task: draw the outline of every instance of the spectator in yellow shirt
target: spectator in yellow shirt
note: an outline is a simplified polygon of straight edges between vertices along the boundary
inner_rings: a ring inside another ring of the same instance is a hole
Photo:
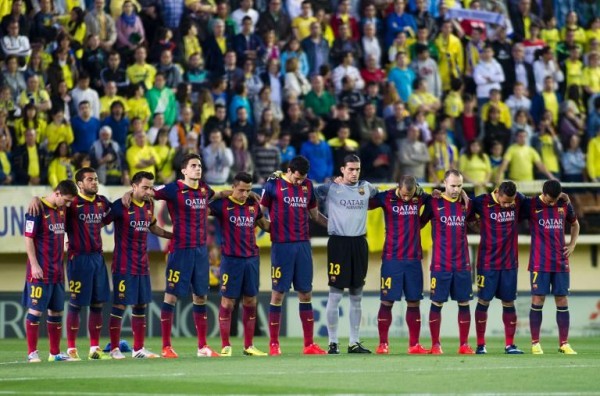
[[[503,161],[497,173],[498,174],[497,185],[501,182],[505,171],[508,169],[508,178],[516,182],[523,181],[534,181],[534,176],[533,167],[535,166],[539,172],[543,174],[549,179],[556,179],[546,168],[541,160],[540,155],[531,147],[527,145],[527,132],[520,130],[516,133],[515,143],[510,146],[504,155]]]
[[[141,130],[135,133],[132,146],[126,150],[126,160],[129,170],[129,174],[135,174],[141,171],[147,171],[154,175],[156,174],[155,165],[160,162],[160,158],[157,155],[152,146],[147,143],[145,131]]]
[[[488,121],[488,115],[490,107],[493,106],[497,108],[500,112],[500,116],[499,121],[503,123],[509,130],[512,125],[512,116],[509,108],[501,99],[501,90],[493,88],[495,89],[490,90],[490,101],[483,105],[481,111],[481,115],[483,122]]]
[[[145,126],[148,122],[152,113],[147,100],[145,96],[145,87],[143,83],[139,83],[135,84],[132,84],[133,97],[129,98],[126,103],[127,110],[127,114],[129,119],[140,118]]]
[[[427,80],[417,77],[413,83],[413,91],[409,97],[408,102],[408,107],[411,115],[415,115],[419,111],[424,111],[426,115],[426,119],[430,129],[435,129],[435,116],[441,105],[440,100],[428,91]]]
[[[294,37],[301,41],[306,38],[310,35],[310,25],[314,22],[318,22],[316,18],[313,16],[312,3],[308,0],[302,1],[301,10],[301,14],[297,17],[293,19],[292,24],[292,29]]]
[[[184,51],[184,59],[189,59],[191,55],[198,53],[202,56],[202,48],[200,45],[198,38],[198,31],[197,27],[195,23],[191,22],[183,39]]]
[[[48,181],[52,188],[56,187],[60,181],[67,179],[75,181],[74,176],[75,172],[72,164],[69,145],[64,141],[59,143],[55,150],[51,161],[48,168]]]
[[[104,95],[100,99],[100,119],[103,119],[109,115],[111,106],[114,102],[119,101],[123,104],[125,112],[128,112],[127,105],[127,101],[124,97],[117,95],[117,87],[116,82],[112,81],[107,81],[104,86]]]
[[[64,115],[64,109],[60,108],[52,109],[52,120],[45,129],[44,135],[47,140],[47,148],[49,152],[55,152],[60,142],[65,142],[69,145],[73,143],[74,137],[72,129]],[[59,181],[64,179],[58,179]]]
[[[600,54],[597,52],[590,52],[588,58],[588,65],[583,69],[582,84],[585,91],[590,97],[600,92]]]
[[[439,54],[439,70],[441,77],[444,91],[450,90],[452,78],[459,78],[464,73],[464,58],[463,47],[459,38],[452,34],[452,20],[445,20],[442,25],[441,32],[438,36],[435,41]]]
[[[134,55],[135,63],[126,68],[126,73],[127,77],[131,83],[143,82],[147,90],[152,88],[156,74],[156,68],[146,62],[147,56],[147,52],[146,47],[140,46],[135,49]]]
[[[429,147],[429,154],[432,161],[428,164],[429,180],[430,182],[438,184],[443,180],[446,170],[451,169],[456,169],[458,162],[458,149],[448,141],[447,132],[444,128],[438,128],[434,134],[434,139],[432,143]]]
[[[483,153],[481,142],[477,140],[472,140],[467,146],[464,154],[461,155],[459,161],[459,169],[463,174],[465,182],[474,184],[474,191],[476,196],[487,192],[487,185],[491,179],[492,170],[490,160],[487,154]]]
[[[588,175],[591,181],[596,182],[600,182],[600,133],[597,132],[596,137],[592,138],[588,143],[587,152],[587,162],[586,164]]]

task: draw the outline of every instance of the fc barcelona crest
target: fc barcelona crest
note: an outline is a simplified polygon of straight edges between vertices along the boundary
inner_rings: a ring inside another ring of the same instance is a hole
[[[364,195],[365,193],[365,191],[364,187],[360,187],[358,190],[358,192],[360,195]]]
[[[250,213],[254,213],[255,212],[255,208],[253,206],[249,207],[249,209]]]
[[[306,186],[302,186],[302,191],[304,192],[308,192],[308,187]]]
[[[336,280],[336,276],[330,276],[330,280],[331,282],[335,282]]]

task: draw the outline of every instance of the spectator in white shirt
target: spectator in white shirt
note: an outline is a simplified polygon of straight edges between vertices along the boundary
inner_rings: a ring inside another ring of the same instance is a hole
[[[564,75],[554,57],[552,50],[548,45],[541,50],[540,58],[534,62],[533,69],[537,92],[541,94],[544,87],[544,81],[547,76],[553,77],[555,84],[554,90],[558,90],[558,83],[564,82]]]
[[[259,13],[253,8],[253,0],[242,0],[240,3],[240,8],[236,9],[231,15],[231,17],[237,25],[237,31],[240,32],[242,31],[243,21],[244,17],[249,16],[252,20],[252,26],[253,31],[259,18]]]
[[[513,94],[506,100],[506,104],[509,108],[511,113],[511,117],[513,121],[518,110],[524,110],[529,113],[531,106],[531,100],[524,95],[526,90],[524,84],[521,82],[516,82],[513,89]]]
[[[365,65],[370,55],[376,59],[376,67],[380,68],[382,53],[381,45],[378,38],[376,34],[376,29],[375,25],[371,22],[366,22],[363,28],[364,34],[361,40],[363,51],[363,57]]]
[[[352,52],[346,52],[343,57],[341,64],[334,69],[332,73],[332,77],[336,94],[340,93],[343,87],[342,81],[343,77],[347,76],[354,80],[354,88],[360,91],[365,87],[365,83],[360,74],[359,70],[353,65],[354,61],[354,57]]]
[[[77,87],[72,90],[71,95],[73,102],[75,107],[78,108],[80,102],[84,101],[88,101],[91,107],[92,117],[100,119],[100,102],[98,94],[96,90],[89,88],[90,82],[90,76],[85,70],[80,73],[80,76],[78,82]]]
[[[2,38],[1,43],[2,50],[5,56],[14,55],[22,59],[24,59],[30,55],[32,51],[29,40],[27,36],[19,35],[19,21],[13,21],[8,24],[7,29],[9,33]]]
[[[500,83],[504,82],[505,78],[503,70],[500,64],[493,58],[494,52],[492,47],[488,43],[485,47],[483,51],[479,62],[474,69],[473,77],[477,87],[477,97],[480,102],[489,99],[490,90],[495,89],[501,90],[501,86]]]

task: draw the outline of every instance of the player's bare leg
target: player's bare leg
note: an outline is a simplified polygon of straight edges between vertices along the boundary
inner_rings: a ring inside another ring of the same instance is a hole
[[[380,306],[377,319],[378,321],[379,345],[376,350],[376,354],[389,354],[389,329],[391,325],[392,321],[392,310],[394,302],[390,301],[381,300]]]
[[[443,303],[439,302],[432,301],[429,314],[429,323],[432,345],[430,352],[432,354],[443,354],[443,351],[441,347],[440,338],[441,316],[441,312],[443,307]]]
[[[490,301],[487,301],[480,298],[478,301],[475,311],[475,317],[476,331],[477,343],[476,354],[487,354],[486,345],[485,335],[487,324],[488,312]]]
[[[207,321],[207,310],[206,305],[207,295],[201,296],[193,294],[193,317],[197,333],[198,343],[197,357],[217,357],[220,355],[210,348],[207,343],[207,332],[208,328]]]
[[[323,355],[327,353],[318,345],[314,343],[314,313],[312,305],[312,293],[310,292],[298,292],[299,302],[299,314],[303,329],[304,343],[303,353],[309,355]]]
[[[243,296],[242,304],[243,308],[242,321],[244,329],[244,355],[251,356],[267,356],[267,353],[261,351],[253,345],[253,340],[255,329],[257,309],[257,300],[256,296]]]
[[[224,297],[222,297],[220,306],[219,311],[219,326],[222,344],[221,355],[222,356],[228,357],[232,356],[232,350],[230,342],[231,317],[235,304],[236,300]]]
[[[284,297],[284,293],[272,290],[272,292],[269,310],[269,328],[270,342],[269,355],[274,356],[281,355],[279,340],[281,317],[281,310]]]
[[[162,346],[162,357],[167,358],[176,358],[178,357],[177,353],[173,350],[171,343],[171,335],[174,311],[177,300],[177,296],[169,293],[165,293],[163,303],[161,309],[161,324]]]
[[[502,316],[505,330],[505,354],[523,354],[523,351],[518,349],[514,342],[514,338],[516,330],[517,324],[517,317],[516,310],[514,305],[514,301],[502,301],[503,312]]]
[[[532,295],[532,302],[529,316],[530,324],[531,339],[532,349],[532,354],[543,354],[543,350],[540,344],[540,332],[542,321],[542,311],[545,300],[545,296],[541,295]]]
[[[406,321],[409,332],[409,343],[408,354],[427,354],[431,352],[429,350],[424,348],[420,343],[421,316],[420,307],[420,301],[407,301]]]
[[[472,349],[468,343],[469,332],[471,324],[471,317],[470,306],[469,301],[458,301],[458,313],[459,335],[459,348],[458,353],[461,354],[476,354]]]
[[[558,327],[559,335],[559,352],[566,354],[578,354],[571,347],[568,342],[569,329],[570,325],[570,316],[568,308],[568,296],[555,296],[556,309],[557,311],[556,315],[556,319]]]

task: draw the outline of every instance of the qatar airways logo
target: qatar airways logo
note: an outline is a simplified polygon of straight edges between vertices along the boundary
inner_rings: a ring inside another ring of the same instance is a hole
[[[288,206],[293,207],[306,208],[308,202],[307,197],[284,197],[283,200]]]
[[[562,229],[564,228],[563,222],[563,219],[539,219],[538,224],[542,227],[547,230],[551,230]]]
[[[505,211],[507,212],[491,213],[490,214],[490,219],[495,221],[499,223],[510,222],[514,222],[515,220],[515,212],[513,211]]]
[[[49,231],[57,235],[62,234],[64,234],[65,226],[64,228],[64,223],[58,223],[54,224],[48,224],[48,227]]]
[[[441,216],[440,218],[440,222],[445,225],[451,227],[464,227],[465,221],[465,216],[457,216],[451,215],[453,216]]]
[[[404,205],[402,206],[393,206],[392,209],[393,212],[401,216],[407,216],[418,215],[418,206],[416,205]]]
[[[150,221],[137,221],[134,220],[130,221],[129,226],[138,232],[148,232],[148,228],[150,227],[151,223]]]
[[[80,221],[86,224],[100,224],[102,221],[104,216],[103,214],[93,213],[89,214],[81,213],[78,217]]]
[[[364,209],[366,205],[366,201],[360,200],[355,200],[349,199],[351,200],[345,200],[343,199],[339,201],[340,206],[344,207],[348,210],[359,210]]]
[[[185,200],[185,205],[191,208],[191,209],[198,210],[205,209],[206,207],[206,199],[204,198],[195,198],[191,199],[191,198]]]
[[[254,226],[254,217],[246,216],[229,216],[229,221],[237,227],[248,227],[253,228]]]

